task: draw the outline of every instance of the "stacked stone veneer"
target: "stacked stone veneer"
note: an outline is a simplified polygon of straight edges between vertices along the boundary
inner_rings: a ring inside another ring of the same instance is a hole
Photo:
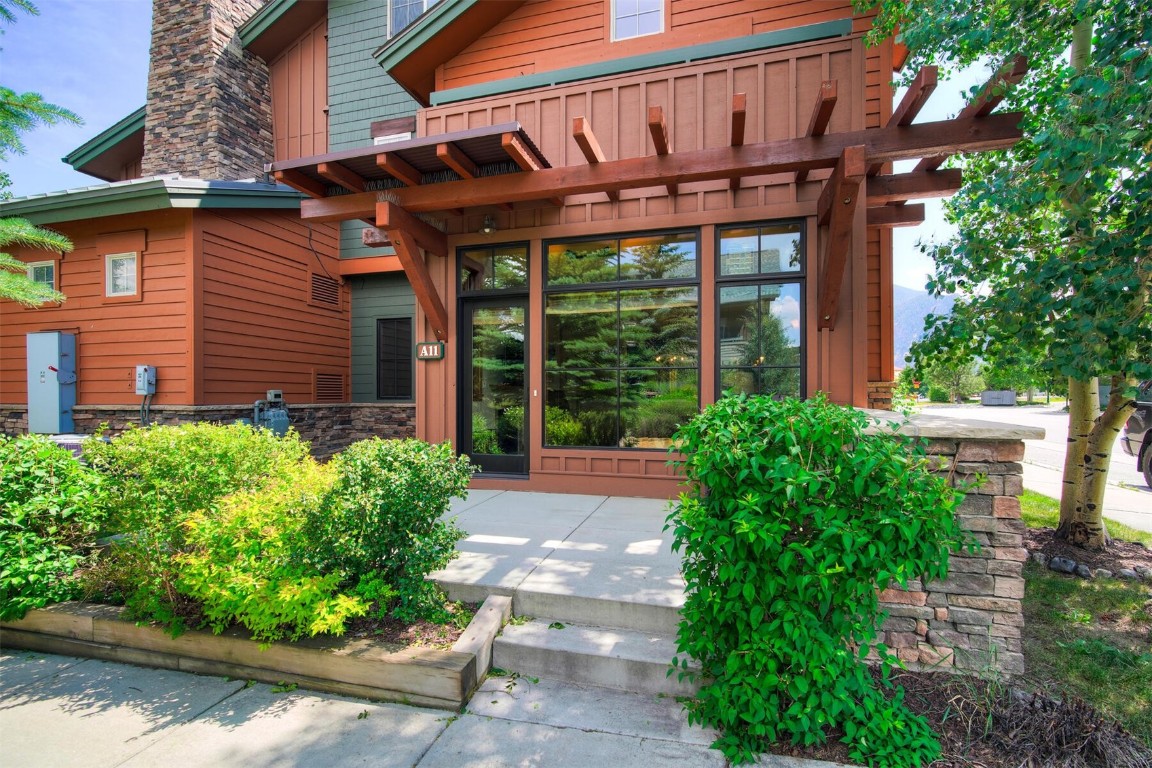
[[[262,177],[264,164],[273,158],[272,124],[268,67],[263,60],[242,48],[235,31],[261,7],[264,0],[154,0],[142,175],[175,174],[210,180],[233,180]]]
[[[983,477],[981,484],[970,488],[957,512],[958,519],[980,545],[977,552],[952,553],[947,580],[931,582],[910,581],[907,590],[887,589],[879,596],[888,617],[883,625],[881,639],[912,669],[955,669],[967,672],[997,671],[1010,675],[1024,672],[1022,649],[1024,579],[1022,575],[1027,553],[1022,544],[1023,525],[1018,498],[1022,491],[1023,442],[1019,439],[994,439],[931,437],[927,451],[941,459],[940,472],[950,477],[954,484],[970,484]]]
[[[290,424],[303,438],[310,442],[312,454],[318,458],[326,459],[356,441],[372,437],[391,438],[415,437],[415,406],[410,404],[312,404],[289,406]],[[150,413],[152,424],[171,425],[194,422],[232,423],[240,419],[252,417],[252,406],[153,406]],[[106,423],[109,436],[119,434],[132,425],[140,425],[139,408],[96,406],[77,406],[74,411],[75,432],[82,434],[92,434]],[[27,410],[22,406],[0,406],[0,431],[6,434],[21,434],[27,431]]]

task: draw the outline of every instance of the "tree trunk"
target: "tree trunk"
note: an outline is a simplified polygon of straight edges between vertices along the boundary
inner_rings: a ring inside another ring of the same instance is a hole
[[[1103,519],[1103,502],[1110,459],[1121,428],[1135,408],[1135,402],[1124,394],[1127,383],[1123,376],[1113,376],[1111,380],[1112,388],[1105,411],[1097,416],[1098,388],[1095,378],[1089,382],[1070,382],[1070,395],[1069,450],[1066,458],[1064,487],[1061,502],[1061,519],[1056,535],[1078,546],[1089,549],[1106,549],[1110,541]],[[1077,428],[1073,427],[1072,392],[1075,388],[1079,396],[1088,391],[1092,399],[1077,408]],[[1078,438],[1075,452],[1080,458],[1073,459],[1073,434]],[[1069,470],[1079,480],[1074,484],[1069,483]],[[1083,419],[1084,405],[1094,418]],[[1065,509],[1070,502],[1070,510],[1066,516]],[[1072,461],[1078,461],[1078,466],[1071,466]]]
[[[1098,394],[1098,380],[1094,378],[1085,382],[1070,378],[1068,382],[1068,406],[1069,412],[1068,433],[1060,505],[1060,515],[1056,535],[1060,538],[1067,538],[1074,518],[1079,494],[1084,478],[1084,459],[1093,422],[1097,414]]]

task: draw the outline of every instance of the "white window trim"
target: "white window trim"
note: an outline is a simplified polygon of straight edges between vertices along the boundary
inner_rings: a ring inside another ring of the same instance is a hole
[[[139,277],[139,254],[135,252],[105,254],[105,296],[111,298],[117,298],[134,296],[138,293]],[[113,274],[112,265],[114,261],[124,260],[132,258],[134,269],[134,279],[130,291],[113,292]]]
[[[386,6],[388,19],[387,24],[388,40],[404,31],[408,26],[398,30],[393,28],[392,7],[392,0],[387,0]],[[425,12],[431,7],[437,4],[441,0],[422,0],[422,8],[421,13]]]
[[[667,11],[665,0],[660,0],[660,26],[656,31],[622,38],[617,36],[617,4],[618,0],[610,0],[609,6],[609,10],[611,30],[610,30],[612,42],[631,40],[663,33],[665,31]]]
[[[57,290],[57,277],[56,262],[52,260],[31,262],[26,264],[27,272],[27,276],[30,281],[42,284],[34,279],[34,269],[37,267],[52,267],[52,279],[51,284],[47,286],[52,290]]]

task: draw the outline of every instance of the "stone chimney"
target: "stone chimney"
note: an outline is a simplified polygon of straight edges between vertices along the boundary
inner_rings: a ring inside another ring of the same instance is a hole
[[[142,171],[144,176],[174,173],[209,180],[235,180],[262,176],[264,163],[273,159],[272,123],[268,67],[263,60],[242,48],[235,31],[263,5],[265,0],[154,0]]]

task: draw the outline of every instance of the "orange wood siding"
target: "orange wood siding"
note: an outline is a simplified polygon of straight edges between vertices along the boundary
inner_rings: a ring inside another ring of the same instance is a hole
[[[202,260],[199,302],[201,306],[197,345],[201,362],[202,389],[198,404],[246,403],[263,397],[267,389],[282,389],[289,404],[313,403],[315,374],[338,374],[344,378],[346,401],[350,347],[350,330],[346,290],[341,286],[339,306],[329,308],[310,303],[312,274],[338,278],[338,231],[333,225],[312,225],[312,252],[308,243],[308,228],[295,211],[215,211],[198,213],[195,234]]]
[[[328,145],[327,105],[327,18],[305,33],[269,64],[272,97],[274,147],[276,161],[326,153]]]
[[[852,4],[843,0],[790,0],[769,6],[762,0],[723,0],[665,0],[665,32],[616,42],[611,41],[610,3],[606,0],[534,0],[517,9],[485,35],[436,71],[436,89],[447,89],[591,63],[851,17]]]
[[[42,331],[67,331],[77,335],[78,401],[79,405],[118,405],[139,403],[140,398],[134,394],[134,374],[137,363],[158,367],[157,405],[191,403],[189,348],[186,319],[190,306],[189,241],[190,211],[167,211],[104,218],[52,226],[71,238],[76,248],[58,262],[58,286],[68,298],[64,305],[29,309],[0,300],[0,403],[26,404],[26,333]],[[142,295],[138,301],[105,302],[102,266],[105,254],[99,244],[109,233],[142,231],[146,246],[137,265],[141,272]],[[24,261],[44,260],[43,252],[19,250],[15,254]]]

